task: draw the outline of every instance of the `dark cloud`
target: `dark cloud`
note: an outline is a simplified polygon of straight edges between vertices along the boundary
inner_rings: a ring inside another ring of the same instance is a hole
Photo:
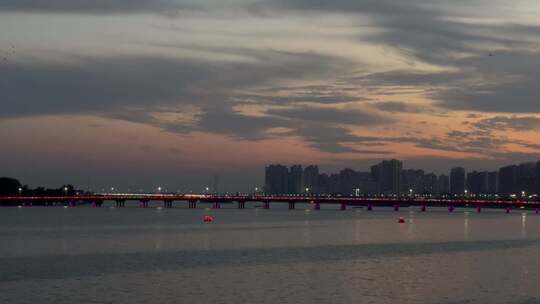
[[[540,97],[540,88],[536,85],[540,80],[539,70],[540,54],[535,39],[540,33],[540,26],[513,24],[492,24],[464,21],[468,15],[456,9],[460,7],[453,1],[451,5],[442,1],[428,1],[358,0],[315,1],[305,0],[270,0],[262,2],[264,7],[304,13],[315,12],[319,13],[330,12],[365,15],[369,16],[370,23],[381,29],[359,39],[398,50],[410,60],[410,64],[420,61],[448,68],[445,72],[405,71],[392,71],[361,76],[360,79],[348,79],[352,82],[371,80],[375,87],[392,85],[420,89],[437,102],[439,106],[453,110],[470,110],[490,112],[538,112],[537,101]],[[472,0],[459,4],[481,8],[487,6],[497,6],[502,4]],[[359,17],[359,26],[365,25],[365,20]]]
[[[426,112],[427,110],[417,105],[413,105],[405,102],[390,101],[388,102],[380,102],[373,104],[373,107],[377,108],[379,110],[387,112],[396,113],[417,113]]]
[[[377,150],[365,149],[370,146],[366,143],[372,142],[378,138],[370,137],[358,136],[352,133],[349,129],[342,127],[309,122],[301,125],[290,134],[293,135],[300,136],[313,147],[322,151],[332,153],[345,153],[368,154],[390,154],[390,152]],[[366,148],[358,148],[359,144]]]
[[[74,13],[84,14],[137,13],[151,12],[168,13],[183,9],[193,9],[197,7],[194,1],[176,0],[48,0],[44,1],[38,0],[0,0],[0,11],[44,12],[51,12]]]
[[[310,53],[292,53],[267,50],[249,54],[258,61],[246,63],[220,63],[204,61],[189,61],[150,57],[138,58],[79,58],[76,63],[58,65],[46,63],[10,64],[0,66],[0,89],[6,98],[0,100],[3,110],[0,117],[16,117],[53,114],[91,114],[138,123],[149,124],[170,132],[185,133],[200,131],[226,135],[241,140],[258,140],[276,137],[268,131],[279,126],[292,130],[290,136],[301,136],[314,147],[327,151],[340,152],[353,151],[345,147],[346,142],[354,142],[357,138],[349,138],[351,132],[342,128],[333,128],[332,124],[342,123],[363,125],[390,122],[380,116],[362,112],[357,110],[343,111],[332,109],[323,110],[306,107],[300,111],[296,110],[269,112],[267,116],[252,116],[240,113],[232,107],[238,104],[236,95],[243,95],[242,91],[253,86],[272,86],[273,81],[299,78],[306,79],[333,71],[341,70],[348,66],[346,62]],[[156,113],[172,113],[192,115],[192,122],[162,120]],[[306,122],[315,130],[331,130],[336,132],[309,134]],[[258,100],[262,106],[271,104],[264,100]],[[189,113],[189,108],[197,108],[196,113]]]
[[[347,124],[363,126],[369,126],[385,124],[393,121],[386,117],[371,112],[354,109],[347,110],[347,109],[326,108],[304,107],[296,107],[298,108],[286,109],[275,109],[267,111],[269,114],[296,120],[300,120],[320,122]]]
[[[266,50],[257,53],[258,61],[247,63],[221,63],[192,60],[180,60],[152,57],[77,58],[78,62],[70,64],[51,64],[46,62],[21,64],[11,63],[0,65],[0,90],[3,94],[0,103],[2,107],[1,117],[66,113],[83,113],[94,112],[114,113],[120,118],[124,109],[139,108],[148,111],[163,106],[190,104],[202,105],[209,104],[222,104],[234,91],[251,86],[269,84],[273,81],[295,78],[307,78],[346,66],[346,62],[310,53],[291,53]]]
[[[540,117],[534,116],[496,116],[494,117],[480,120],[474,123],[475,127],[482,130],[494,130],[505,131],[509,130],[516,131],[540,131]]]

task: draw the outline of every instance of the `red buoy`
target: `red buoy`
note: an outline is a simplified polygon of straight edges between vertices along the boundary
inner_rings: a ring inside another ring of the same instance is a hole
[[[205,215],[203,218],[204,223],[213,223],[214,221],[214,217],[210,215]]]
[[[399,223],[405,223],[405,221],[404,217],[399,217],[398,222]]]

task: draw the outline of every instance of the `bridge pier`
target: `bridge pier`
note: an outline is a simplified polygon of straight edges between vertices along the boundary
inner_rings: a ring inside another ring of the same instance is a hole
[[[536,208],[535,211],[536,214],[539,214],[540,213],[540,209],[538,208]]]
[[[399,204],[395,204],[393,208],[395,209],[393,210],[397,212],[398,210],[399,212]]]
[[[455,211],[454,210],[454,206],[453,205],[449,205],[448,207],[448,211],[451,212]]]
[[[510,207],[506,207],[506,213],[510,213]]]
[[[295,209],[295,202],[294,201],[290,201],[289,204],[289,209],[291,210]]]
[[[149,206],[149,201],[147,200],[141,200],[139,206],[140,204],[140,208],[148,208]]]
[[[316,210],[320,210],[321,208],[320,203],[318,202],[316,202],[314,208]]]
[[[169,200],[165,200],[164,202],[163,200],[163,207],[166,208],[172,208],[173,204],[173,201]]]
[[[372,211],[373,210],[373,206],[372,203],[369,203],[367,207],[368,212],[369,211]]]
[[[190,209],[194,209],[197,208],[197,201],[195,200],[190,200],[189,203],[189,207]]]
[[[263,209],[270,209],[270,201],[264,201],[263,204]]]
[[[343,211],[347,209],[347,204],[345,203],[340,203],[340,210]]]
[[[116,200],[115,203],[116,208],[120,208],[125,207],[125,201],[123,200]]]
[[[214,202],[213,207],[213,209],[221,209],[221,205],[219,201],[215,201],[217,202]]]
[[[421,212],[426,212],[427,208],[425,204],[421,206]]]
[[[477,206],[476,210],[478,212],[476,213],[481,213],[481,206]]]
[[[243,201],[238,201],[238,209],[245,209],[245,203],[247,202]]]

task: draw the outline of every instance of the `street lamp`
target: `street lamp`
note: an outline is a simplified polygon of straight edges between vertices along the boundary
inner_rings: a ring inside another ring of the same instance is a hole
[[[157,189],[158,192],[161,192],[162,191],[162,187],[160,186],[158,186]]]
[[[20,186],[18,189],[19,196],[20,195],[22,194],[22,190],[23,190]]]

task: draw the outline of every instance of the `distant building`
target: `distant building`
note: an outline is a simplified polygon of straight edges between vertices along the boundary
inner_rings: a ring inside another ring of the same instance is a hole
[[[340,194],[342,189],[341,185],[340,184],[340,175],[338,174],[331,174],[329,177],[329,187],[328,185],[329,194]]]
[[[393,159],[391,160],[387,160],[380,162],[375,170],[377,173],[378,177],[377,181],[378,189],[379,194],[400,194],[402,187],[402,162],[398,160]],[[374,168],[372,168],[372,173],[374,170]]]
[[[442,195],[445,194],[449,194],[450,192],[450,179],[448,175],[442,174],[438,176],[438,182],[437,193]]]
[[[287,167],[282,165],[270,165],[265,168],[265,193],[270,194],[283,194],[287,193],[288,189],[288,175],[289,175]]]
[[[499,194],[508,195],[513,194],[520,195],[523,191],[527,194],[540,194],[540,161],[502,167],[497,171],[474,171],[467,173],[463,167],[452,168],[449,175],[442,174],[438,176],[432,173],[426,174],[423,170],[413,169],[404,169],[401,161],[393,159],[383,161],[371,167],[369,172],[356,171],[347,167],[338,173],[327,174],[319,172],[318,166],[310,165],[304,168],[300,165],[294,165],[289,168],[280,164],[268,165],[265,169],[265,192],[269,194],[327,194],[358,195],[385,194],[413,194],[444,195],[449,194],[462,195],[466,193],[475,194]],[[219,181],[216,176],[213,189],[218,190]]]
[[[476,194],[484,194],[488,193],[488,172],[486,171],[480,172],[475,171],[467,173],[466,187],[469,193]]]
[[[410,169],[402,170],[402,193],[408,193],[406,194],[413,193],[418,194],[424,192],[424,184],[423,186],[424,178],[424,171],[422,170]]]
[[[373,178],[371,172],[359,172],[357,173],[358,177],[358,184],[356,189],[355,190],[355,194],[356,192],[360,195],[365,195],[376,194],[377,192],[377,184]]]
[[[344,168],[346,169],[341,170],[339,174],[339,180],[340,188],[339,193],[343,194],[344,195],[350,195],[354,194],[354,189],[358,188],[359,182],[359,177],[357,172],[356,171],[349,168]]]
[[[536,188],[535,192],[536,194],[540,194],[540,161],[536,163]]]
[[[452,169],[451,168],[450,177],[450,193],[456,195],[463,195],[465,192],[466,179],[465,174],[465,169],[461,167],[457,167]]]
[[[288,193],[291,194],[300,194],[305,193],[305,191],[303,185],[303,170],[301,165],[292,165],[289,171],[288,184]]]
[[[502,194],[510,195],[511,194],[515,194],[520,191],[518,185],[518,167],[515,165],[509,165],[511,166],[506,166],[499,169],[498,180],[498,192]]]
[[[434,195],[437,194],[438,190],[438,180],[437,176],[433,173],[431,173],[423,176],[422,183],[422,189],[421,193],[424,194]]]
[[[319,181],[319,193],[322,194],[330,194],[330,180],[328,174],[324,173],[322,174],[320,174],[318,179]]]
[[[490,194],[494,194],[498,193],[498,171],[488,172],[488,193]]]
[[[308,192],[317,194],[320,193],[319,184],[319,180],[320,176],[318,166],[312,165],[305,168],[303,174],[303,179],[304,183],[303,187],[309,189]]]
[[[530,194],[536,192],[536,163],[531,162],[529,163],[523,163],[517,166],[517,173],[518,193],[524,192]]]

